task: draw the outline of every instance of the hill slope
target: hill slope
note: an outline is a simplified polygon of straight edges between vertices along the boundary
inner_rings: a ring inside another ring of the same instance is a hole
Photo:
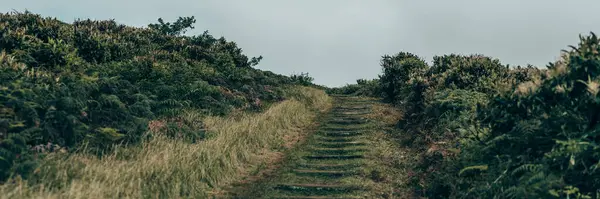
[[[149,126],[160,124],[174,130],[166,131],[169,137],[181,137],[193,142],[204,138],[206,132],[192,128],[192,124],[185,123],[179,115],[184,110],[193,110],[204,115],[224,115],[234,111],[260,111],[268,104],[283,100],[283,87],[299,83],[310,85],[304,79],[294,78],[252,68],[263,58],[248,58],[235,43],[222,38],[215,38],[206,32],[196,36],[181,36],[196,20],[192,17],[179,18],[175,23],[165,23],[162,19],[144,29],[117,24],[114,20],[101,21],[79,20],[70,24],[51,18],[46,18],[28,12],[0,14],[0,181],[7,179],[11,173],[22,174],[25,178],[35,167],[39,153],[56,150],[72,150],[86,142],[88,150],[100,152],[117,143],[137,143],[145,136]]]

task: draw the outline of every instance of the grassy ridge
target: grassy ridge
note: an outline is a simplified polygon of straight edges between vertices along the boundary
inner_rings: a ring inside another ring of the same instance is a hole
[[[312,124],[318,113],[325,111],[331,106],[331,100],[323,91],[312,88],[300,87],[289,90],[291,99],[273,105],[263,113],[243,113],[226,117],[208,117],[203,119],[209,139],[196,143],[189,143],[184,140],[172,139],[161,136],[143,142],[140,146],[120,147],[113,153],[101,158],[84,153],[78,153],[68,156],[61,154],[51,154],[28,181],[18,181],[11,185],[4,185],[0,190],[3,194],[2,198],[205,198],[214,190],[240,179],[241,176],[247,174],[288,145],[286,143],[291,137],[302,136],[306,127]],[[182,115],[188,121],[199,121],[200,117],[191,111]]]

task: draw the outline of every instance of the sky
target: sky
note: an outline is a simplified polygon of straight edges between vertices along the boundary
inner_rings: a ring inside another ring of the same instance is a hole
[[[200,34],[206,30],[216,37],[224,36],[228,40],[235,41],[249,57],[263,55],[263,59],[257,68],[287,75],[308,72],[317,84],[333,87],[354,83],[360,78],[368,79],[377,78],[381,71],[379,64],[381,56],[403,51],[416,54],[430,62],[434,56],[453,53],[468,54],[482,54],[499,59],[503,64],[522,65],[532,64],[544,68],[548,62],[556,60],[561,50],[578,43],[580,34],[587,35],[591,32],[600,33],[600,15],[596,12],[600,5],[599,0],[452,0],[367,0],[207,0],[97,0],[93,1],[73,0],[0,0],[0,12],[19,11],[27,10],[45,16],[54,17],[69,23],[77,19],[96,19],[101,20],[114,19],[119,23],[140,27],[156,22],[159,17],[167,21],[174,21],[180,16],[194,16],[196,20],[195,28],[186,34]]]

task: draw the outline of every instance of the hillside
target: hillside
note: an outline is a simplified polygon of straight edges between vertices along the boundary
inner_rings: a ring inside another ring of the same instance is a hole
[[[533,66],[509,66],[494,58],[479,54],[454,54],[435,56],[430,65],[417,55],[407,52],[381,56],[382,73],[375,79],[358,79],[357,83],[338,88],[326,88],[315,85],[308,74],[286,76],[256,69],[262,57],[247,57],[235,42],[213,37],[207,32],[193,36],[184,35],[195,23],[194,17],[181,17],[174,22],[159,21],[146,27],[130,27],[111,20],[101,21],[83,20],[67,23],[28,12],[0,14],[0,194],[0,198],[206,198],[222,196],[245,198],[544,198],[600,198],[600,179],[600,39],[594,34],[580,36],[580,43],[563,51],[559,60],[550,63],[544,68]]]
[[[503,64],[497,59],[478,54],[468,55],[453,54],[434,57],[431,67],[419,56],[406,52],[383,56],[381,63],[383,72],[378,79],[358,81],[345,87],[328,89],[329,93],[379,97],[403,111],[403,118],[398,121],[394,136],[405,148],[410,149],[411,158],[406,160],[411,166],[401,165],[398,169],[410,169],[407,187],[414,191],[416,197],[439,198],[598,198],[600,187],[599,156],[600,132],[599,120],[600,40],[594,33],[580,37],[580,44],[562,52],[560,60],[549,63],[545,69],[532,66],[522,67],[512,67]]]
[[[270,104],[284,100],[284,91],[286,87],[299,84],[311,85],[309,77],[303,75],[289,77],[255,69],[262,57],[247,57],[235,43],[224,38],[215,38],[207,32],[194,36],[182,36],[186,31],[192,28],[195,21],[194,17],[180,17],[176,22],[165,22],[160,18],[158,23],[139,28],[119,24],[112,20],[101,21],[81,20],[69,23],[27,12],[21,13],[14,12],[0,15],[0,181],[4,181],[12,174],[19,174],[26,178],[36,167],[38,160],[48,151],[72,152],[85,144],[86,150],[100,154],[115,144],[135,144],[152,134],[145,133],[151,128],[164,128],[167,136],[186,139],[191,142],[196,142],[205,138],[205,130],[196,128],[199,124],[186,123],[181,114],[185,111],[192,111],[200,117],[211,115],[222,116],[234,112],[253,112],[265,110]]]

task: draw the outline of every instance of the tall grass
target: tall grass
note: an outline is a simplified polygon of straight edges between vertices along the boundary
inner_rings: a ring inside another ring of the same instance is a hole
[[[307,129],[314,121],[319,112],[325,111],[331,107],[331,99],[321,90],[304,87],[298,87],[289,89],[289,99],[274,105],[264,112],[252,114],[244,113],[236,116],[200,118],[198,114],[191,112],[183,113],[183,118],[207,129],[208,139],[195,143],[191,143],[181,139],[168,138],[159,134],[153,138],[143,142],[140,146],[120,147],[113,153],[100,158],[84,153],[76,153],[71,155],[59,154],[50,154],[30,181],[16,180],[0,187],[1,198],[207,198],[211,192],[238,180],[273,155],[285,147],[290,138],[304,135]]]

